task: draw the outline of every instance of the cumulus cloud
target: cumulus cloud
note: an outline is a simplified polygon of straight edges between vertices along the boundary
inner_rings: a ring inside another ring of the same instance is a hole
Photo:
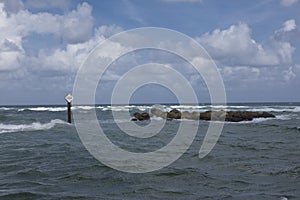
[[[87,40],[92,36],[93,32],[93,18],[91,14],[92,10],[92,8],[89,4],[85,3],[82,4],[77,6],[77,10],[73,11],[69,13],[65,16],[63,18],[61,24],[62,31],[61,32],[65,41],[69,43],[76,43],[83,42]]]
[[[286,20],[288,21],[284,22],[283,26],[282,31],[286,32],[291,31],[296,29],[296,24],[294,19],[290,19],[292,20]]]
[[[280,0],[280,4],[285,7],[289,7],[298,2],[298,0]]]
[[[227,29],[223,30],[217,29],[213,31],[196,38],[196,40],[200,42],[206,48],[213,58],[225,65],[238,66],[278,66],[276,65],[291,63],[292,59],[291,59],[294,48],[288,42],[278,41],[272,40],[268,45],[264,45],[257,42],[252,38],[251,34],[251,30],[248,25],[244,23],[239,23],[241,24],[231,26]]]
[[[68,12],[64,15],[52,14],[45,12],[40,12],[35,14],[25,9],[21,9],[16,13],[12,13],[9,15],[5,8],[7,4],[0,3],[0,71],[14,71],[21,67],[30,69],[30,71],[40,71],[45,70],[60,71],[64,73],[68,72],[74,72],[80,65],[91,49],[103,39],[117,32],[121,31],[121,28],[116,26],[102,26],[94,30],[94,22],[91,14],[92,8],[88,3],[79,4],[75,10]],[[26,48],[24,48],[24,41],[34,33],[42,35],[49,34],[61,39],[64,45],[62,47],[61,45],[47,48],[39,49],[36,55],[30,55]]]
[[[11,38],[11,40],[15,40],[17,37],[19,41],[20,40],[25,37],[32,33],[45,34],[52,34],[56,35],[65,39],[67,43],[72,42],[72,43],[81,42],[86,40],[91,36],[93,29],[93,19],[91,15],[91,6],[86,3],[78,5],[77,10],[72,11],[64,15],[56,15],[44,12],[34,14],[26,10],[22,10],[15,14],[8,16],[6,11],[4,9],[4,5],[0,3],[0,20],[1,24],[0,26],[2,38]]]
[[[250,27],[244,23],[240,23],[223,30],[217,29],[211,32],[206,33],[196,38],[206,49],[220,68],[220,70],[225,82],[229,82],[230,84],[238,82],[242,86],[246,86],[253,83],[257,84],[259,83],[268,85],[268,83],[273,84],[284,84],[293,81],[297,75],[297,67],[291,67],[293,64],[293,54],[295,50],[291,43],[290,39],[293,33],[298,31],[295,19],[290,19],[283,23],[282,26],[271,35],[269,41],[262,43],[257,42],[252,36]]]
[[[289,20],[288,20],[283,23],[281,28],[276,31],[273,37],[275,40],[282,41],[289,41],[291,42],[296,40],[300,40],[300,29],[298,29],[295,19],[291,19]]]

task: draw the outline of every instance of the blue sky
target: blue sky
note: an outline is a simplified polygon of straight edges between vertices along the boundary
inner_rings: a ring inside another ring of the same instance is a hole
[[[300,0],[234,0],[230,1],[208,0],[119,0],[103,1],[89,0],[85,1],[77,0],[0,0],[0,105],[29,104],[64,104],[63,96],[72,90],[75,76],[78,69],[95,45],[116,33],[130,29],[149,26],[167,28],[182,32],[199,42],[208,52],[217,65],[224,81],[229,102],[271,102],[283,101],[287,102],[300,101],[300,11]],[[97,103],[109,103],[111,91],[122,67],[137,57],[133,56],[109,71],[107,81],[99,87]],[[134,94],[133,101],[141,103],[151,101],[154,92],[159,96],[152,101],[173,101],[175,96],[165,89],[147,86]],[[201,80],[196,81],[190,73],[190,79],[201,101],[209,101]],[[151,56],[149,52],[143,56]]]

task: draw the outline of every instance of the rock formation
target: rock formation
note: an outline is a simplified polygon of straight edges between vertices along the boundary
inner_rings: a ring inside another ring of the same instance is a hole
[[[153,116],[155,116],[160,117],[164,119],[191,119],[191,120],[222,121],[236,122],[245,121],[250,121],[256,118],[274,118],[276,117],[272,114],[267,112],[261,112],[239,111],[226,111],[222,110],[218,111],[194,112],[190,112],[186,111],[181,112],[177,109],[173,109],[169,112],[165,112],[156,108],[152,108],[154,109],[151,109],[151,116],[148,113],[137,113],[139,112],[134,113],[134,118],[131,120],[136,121],[149,120],[152,115]]]
[[[134,119],[133,117],[132,121],[138,121],[149,120],[150,118],[150,117],[149,113],[144,112],[142,113],[135,112],[134,115]]]

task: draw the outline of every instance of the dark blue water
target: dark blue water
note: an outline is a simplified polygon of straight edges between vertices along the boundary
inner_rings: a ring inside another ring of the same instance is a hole
[[[250,122],[240,123],[226,123],[221,136],[214,149],[203,159],[199,159],[198,154],[203,138],[208,126],[208,122],[200,122],[200,126],[197,136],[187,152],[178,160],[169,166],[154,172],[139,174],[133,174],[117,171],[106,166],[91,156],[81,142],[74,126],[66,123],[66,108],[61,106],[0,107],[0,199],[279,199],[300,199],[300,103],[290,104],[233,104],[226,108],[222,107],[214,107],[214,109],[267,111],[276,115],[276,119],[258,119]],[[138,142],[119,136],[122,134],[112,117],[111,110],[122,111],[128,109],[131,113],[137,110],[146,111],[150,106],[120,106],[116,107],[96,106],[99,121],[108,137],[121,147],[133,151],[140,151],[160,148],[167,144],[174,136],[180,122],[176,120],[166,122],[165,126],[161,133],[152,140]],[[201,111],[211,109],[207,106],[165,106],[166,109],[177,108],[181,110],[194,110]],[[73,108],[83,112],[89,112],[90,108],[86,106]],[[131,119],[123,119],[125,123]],[[145,122],[139,122],[143,127]]]

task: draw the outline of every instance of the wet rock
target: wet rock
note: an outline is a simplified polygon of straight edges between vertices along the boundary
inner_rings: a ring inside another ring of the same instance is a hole
[[[272,114],[267,112],[260,112],[238,111],[225,111],[223,110],[217,111],[195,112],[196,111],[192,112],[185,111],[181,112],[177,109],[173,109],[169,112],[165,112],[159,109],[155,108],[151,109],[151,115],[159,117],[170,120],[175,119],[191,119],[196,120],[217,121],[227,121],[231,122],[250,121],[254,119],[255,118],[275,118],[275,115]],[[133,120],[137,121],[148,120],[150,119],[150,115],[147,113],[139,113],[137,112],[133,114],[135,118]]]
[[[149,120],[150,118],[150,117],[149,113],[144,112],[144,113],[135,112],[133,115],[135,117],[131,120],[134,121],[138,121]]]
[[[167,113],[167,118],[172,119],[181,119],[181,112],[180,111],[176,109],[173,109]]]

